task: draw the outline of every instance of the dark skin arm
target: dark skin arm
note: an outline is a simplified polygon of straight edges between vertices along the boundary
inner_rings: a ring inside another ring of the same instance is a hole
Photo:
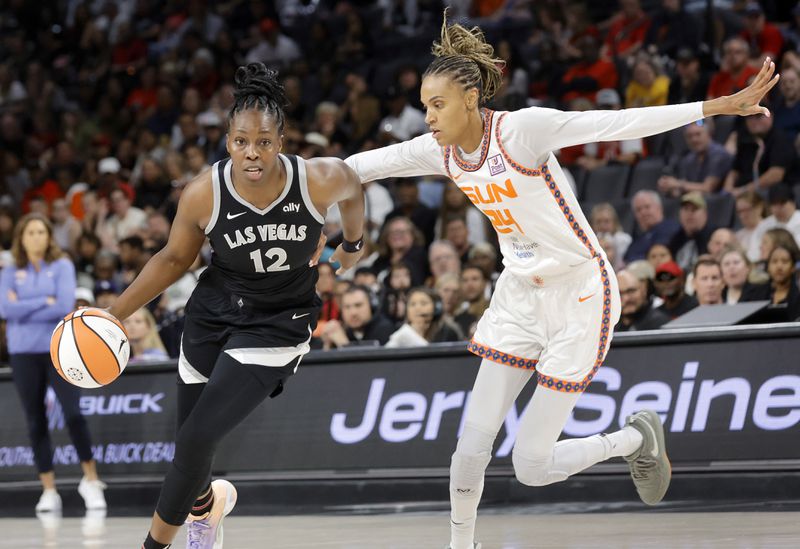
[[[352,242],[362,239],[364,228],[364,197],[362,184],[357,174],[341,160],[333,158],[317,158],[306,161],[309,192],[311,199],[318,211],[325,212],[333,204],[338,203],[342,218],[343,231],[345,240]],[[363,254],[363,248],[353,253],[345,252],[340,244],[331,257],[331,262],[337,262],[341,265],[335,274],[341,274],[355,265]],[[324,236],[311,262],[316,263],[324,245]]]
[[[122,321],[143,306],[159,295],[182,276],[193,263],[205,240],[204,228],[210,220],[213,201],[213,192],[211,184],[211,171],[205,171],[188,184],[182,194],[166,246],[149,260],[135,280],[117,299],[109,309],[109,313]]]

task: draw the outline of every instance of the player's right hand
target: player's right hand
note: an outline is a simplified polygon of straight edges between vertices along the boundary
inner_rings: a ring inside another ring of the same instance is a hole
[[[342,245],[339,245],[331,256],[330,261],[332,263],[334,262],[339,263],[340,267],[336,271],[336,275],[342,274],[357,264],[363,254],[364,250],[363,246],[358,251],[350,253],[345,251],[342,247]]]

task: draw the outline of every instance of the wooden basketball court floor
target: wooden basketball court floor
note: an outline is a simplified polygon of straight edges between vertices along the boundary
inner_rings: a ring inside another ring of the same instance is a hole
[[[478,519],[478,537],[484,549],[585,548],[630,549],[715,549],[800,548],[800,512],[663,512],[653,511],[584,513],[560,512],[557,507],[549,512],[536,505],[536,509],[515,507],[487,509]],[[266,517],[231,515],[225,521],[224,548],[229,549],[443,549],[448,542],[448,515],[446,510],[362,515],[313,515]],[[89,516],[42,520],[34,518],[0,519],[0,548],[68,548],[139,549],[149,523],[147,517],[116,517]],[[182,529],[173,547],[185,547],[185,534]]]

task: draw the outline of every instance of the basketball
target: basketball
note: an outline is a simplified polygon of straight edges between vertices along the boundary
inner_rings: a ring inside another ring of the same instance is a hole
[[[121,374],[128,362],[130,351],[127,335],[121,323],[113,316],[99,308],[84,308],[72,312],[59,322],[51,337],[50,352],[53,364],[59,375],[71,384],[84,388],[96,388],[109,384]]]

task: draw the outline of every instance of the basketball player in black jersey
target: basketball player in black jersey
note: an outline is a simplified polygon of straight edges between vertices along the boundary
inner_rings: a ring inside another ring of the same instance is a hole
[[[344,239],[331,258],[341,265],[338,273],[355,265],[362,252],[364,201],[359,178],[341,160],[329,158],[304,159],[280,154],[284,124],[284,95],[274,73],[258,62],[236,70],[235,102],[230,114],[227,147],[230,156],[196,178],[184,190],[166,247],[150,260],[139,275],[108,311],[121,321],[161,293],[188,269],[208,236],[213,249],[211,264],[202,275],[187,305],[179,362],[178,397],[178,429],[174,459],[166,476],[144,549],[168,547],[185,520],[188,528],[188,547],[207,549],[222,548],[221,520],[231,511],[237,494],[230,482],[210,479],[214,452],[221,439],[268,396],[277,396],[307,350],[321,304],[315,292],[317,273],[313,266],[327,208],[337,202],[342,213]]]

